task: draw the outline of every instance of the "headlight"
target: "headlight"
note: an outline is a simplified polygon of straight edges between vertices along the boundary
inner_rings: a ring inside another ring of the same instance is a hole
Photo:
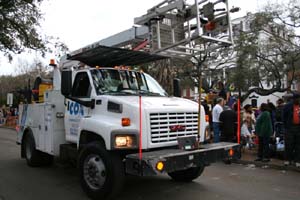
[[[119,135],[115,136],[115,148],[131,148],[135,146],[136,144],[136,137],[133,135]]]

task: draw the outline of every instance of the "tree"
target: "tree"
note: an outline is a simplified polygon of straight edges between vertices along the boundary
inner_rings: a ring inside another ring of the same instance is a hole
[[[235,31],[235,44],[233,48],[221,49],[217,54],[227,53],[229,55],[228,59],[217,60],[215,66],[225,68],[228,73],[227,83],[234,83],[234,85],[244,91],[242,101],[253,92],[264,96],[277,92],[283,92],[289,90],[291,86],[297,78],[297,71],[299,71],[300,55],[300,36],[297,31],[300,26],[299,14],[300,12],[300,2],[295,0],[291,0],[288,4],[282,5],[274,4],[270,4],[265,7],[264,11],[251,15],[247,16],[249,29],[245,31],[243,30]],[[235,67],[230,67],[233,62]],[[267,88],[265,83],[267,83]]]
[[[244,98],[253,92],[255,92],[260,95],[269,95],[275,92],[283,92],[289,90],[295,78],[295,72],[300,69],[296,66],[300,61],[300,48],[298,39],[296,39],[296,31],[287,24],[281,23],[276,19],[280,12],[281,11],[269,9],[262,13],[257,13],[252,23],[251,29],[250,33],[242,33],[239,40],[243,39],[243,44],[238,42],[236,48],[238,52],[237,63],[237,70],[241,70],[242,74],[247,74],[247,76],[242,77],[246,84],[253,86],[245,93]],[[265,87],[264,82],[268,82],[269,87]],[[292,75],[287,79],[289,72]],[[241,74],[237,74],[240,78],[241,78]],[[252,71],[247,71],[247,69]]]
[[[0,49],[11,61],[12,57],[11,53],[16,53],[18,54],[24,51],[26,48],[36,50],[43,52],[46,50],[46,43],[39,33],[37,28],[40,24],[39,25],[39,20],[42,16],[39,7],[42,0],[1,0],[0,3]]]
[[[47,36],[40,33],[39,29],[40,25],[39,21],[42,17],[42,14],[40,10],[40,6],[43,0],[0,0],[0,52],[3,52],[10,61],[13,59],[13,54],[19,54],[27,50],[34,50],[40,52],[43,57],[46,52],[50,52],[54,49],[58,49],[63,52],[67,50],[65,43],[59,42],[58,38]]]

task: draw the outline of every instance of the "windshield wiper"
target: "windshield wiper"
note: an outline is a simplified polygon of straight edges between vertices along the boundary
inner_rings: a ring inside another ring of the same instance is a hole
[[[105,91],[107,92],[103,92],[103,94],[116,95],[137,95],[135,94],[130,92],[122,91]]]
[[[107,91],[103,92],[103,94],[118,95],[139,95],[156,96],[164,96],[159,93],[151,92],[147,90],[143,90],[127,88],[125,89],[124,89],[120,91]]]
[[[159,93],[157,93],[146,90],[138,90],[136,91],[140,94],[145,94],[151,96],[163,96]]]

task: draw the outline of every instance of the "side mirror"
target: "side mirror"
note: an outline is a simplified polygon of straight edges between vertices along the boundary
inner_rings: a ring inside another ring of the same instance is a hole
[[[80,99],[74,97],[68,96],[65,97],[80,104],[86,107],[88,107],[92,109],[96,108],[95,107],[95,99],[93,99],[89,101],[80,100]]]
[[[70,96],[71,95],[72,87],[72,71],[67,70],[69,71],[67,71],[62,71],[61,82],[61,90],[62,96],[63,94],[66,98],[66,96]]]
[[[173,95],[176,97],[181,97],[181,90],[180,83],[180,79],[175,78],[173,81]]]

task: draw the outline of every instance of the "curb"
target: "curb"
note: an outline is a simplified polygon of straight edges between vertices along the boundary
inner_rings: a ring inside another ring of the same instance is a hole
[[[295,166],[287,166],[275,164],[269,163],[265,163],[257,161],[238,160],[234,160],[233,162],[239,164],[245,165],[249,165],[251,164],[264,169],[269,168],[279,170],[291,171],[300,172],[300,168],[298,168]]]

